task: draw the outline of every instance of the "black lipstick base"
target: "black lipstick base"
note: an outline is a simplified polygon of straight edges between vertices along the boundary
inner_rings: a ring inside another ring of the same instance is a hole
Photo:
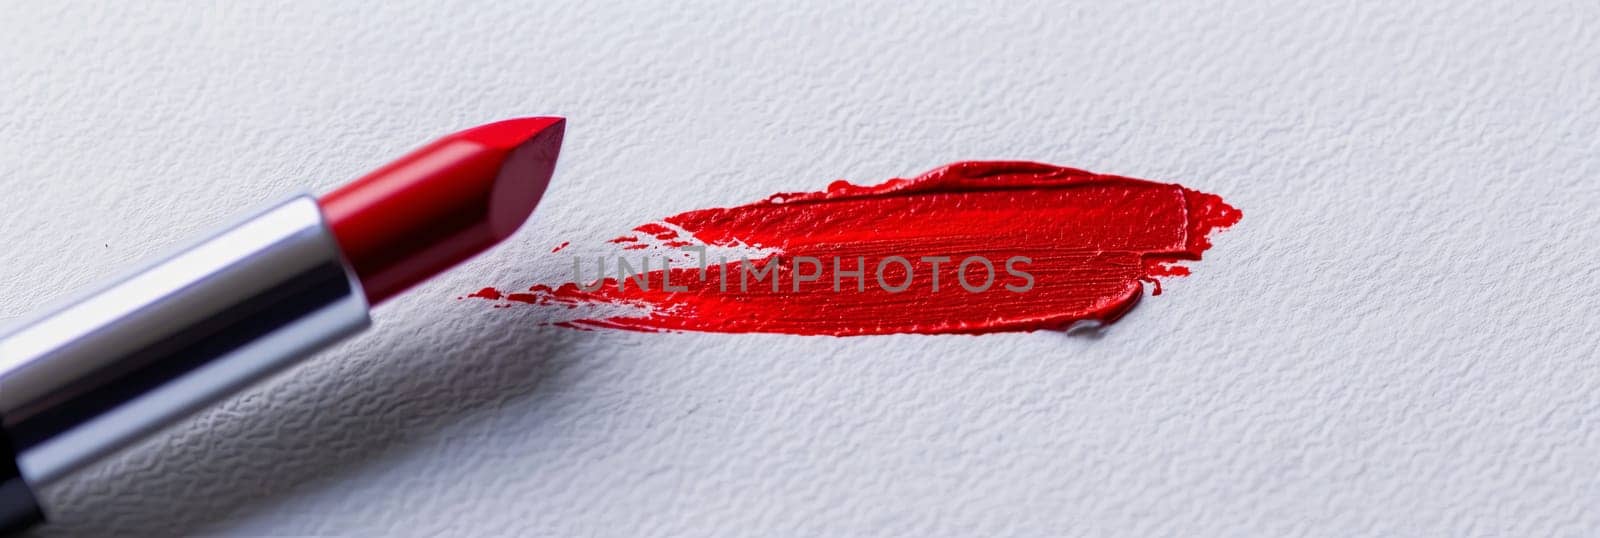
[[[15,454],[5,433],[0,430],[0,536],[10,535],[19,533],[44,519],[32,490],[23,478],[15,460]]]

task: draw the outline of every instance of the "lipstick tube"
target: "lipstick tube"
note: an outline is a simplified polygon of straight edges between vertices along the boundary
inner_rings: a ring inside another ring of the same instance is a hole
[[[20,323],[0,336],[0,533],[14,532],[44,520],[36,490],[298,362],[302,358],[370,326],[369,297],[360,268],[373,268],[387,280],[418,281],[487,247],[512,232],[499,223],[498,236],[471,233],[486,228],[479,221],[512,213],[519,226],[542,193],[554,163],[554,148],[523,151],[528,143],[552,144],[550,137],[535,136],[552,124],[503,126],[513,120],[459,133],[422,149],[340,191],[340,222],[329,222],[328,199],[295,196],[112,283]],[[431,234],[424,245],[391,245],[369,251],[431,253],[413,274],[396,274],[408,262],[386,253],[378,258],[351,252],[350,244],[372,245],[375,237],[408,236],[373,232],[408,227],[451,232]],[[426,214],[416,223],[391,213],[393,203],[418,192],[453,192],[430,208],[407,207],[406,215]],[[533,199],[504,200],[503,192],[529,192]],[[479,164],[499,159],[498,166],[460,166],[460,158]],[[555,118],[553,143],[559,147],[561,122]],[[361,230],[356,236],[337,234],[339,227]],[[536,182],[510,189],[504,182]]]
[[[43,487],[76,470],[292,364],[298,359],[369,326],[370,320],[359,280],[342,260],[338,246],[313,197],[298,196],[20,327],[0,340],[0,413],[19,477],[35,487]],[[6,509],[11,518],[39,516],[36,506]]]

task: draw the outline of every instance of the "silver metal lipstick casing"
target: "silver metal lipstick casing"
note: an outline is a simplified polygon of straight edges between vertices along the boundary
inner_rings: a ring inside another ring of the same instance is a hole
[[[0,333],[0,434],[9,440],[17,468],[27,484],[37,489],[274,373],[370,324],[368,305],[358,279],[346,263],[315,199],[303,194],[275,206],[108,286]]]

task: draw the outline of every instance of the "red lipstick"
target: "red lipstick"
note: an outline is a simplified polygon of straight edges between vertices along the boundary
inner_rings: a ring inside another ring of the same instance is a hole
[[[823,191],[784,193],[742,206],[687,211],[639,226],[613,241],[624,253],[618,257],[575,257],[573,281],[553,286],[539,285],[507,294],[490,287],[471,294],[470,298],[541,309],[560,324],[581,328],[848,336],[900,333],[945,334],[1069,329],[1079,323],[1111,324],[1135,306],[1148,282],[1160,294],[1159,278],[1189,274],[1181,263],[1196,261],[1211,247],[1210,233],[1237,224],[1243,214],[1217,196],[1172,184],[1097,173],[1038,162],[956,162],[914,177],[864,186],[838,181]]]
[[[492,123],[452,134],[417,150],[319,199],[302,194],[244,219],[206,239],[53,310],[42,312],[0,335],[0,535],[43,521],[44,513],[33,491],[297,362],[302,358],[369,326],[368,308],[493,246],[516,231],[533,211],[551,178],[563,137],[563,118],[533,117]]]
[[[318,200],[349,264],[359,275],[369,301],[375,305],[501,241],[519,228],[536,206],[552,175],[563,136],[564,118],[536,117],[500,121],[459,132],[434,142],[332,192]]]

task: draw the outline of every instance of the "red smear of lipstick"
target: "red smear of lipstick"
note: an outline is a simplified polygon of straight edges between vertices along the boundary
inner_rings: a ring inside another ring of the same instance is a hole
[[[571,283],[508,294],[487,287],[471,297],[546,307],[626,306],[631,313],[576,319],[561,325],[655,331],[752,332],[842,336],[899,333],[977,333],[1063,329],[1085,321],[1109,323],[1124,315],[1142,296],[1143,281],[1158,285],[1157,277],[1189,274],[1178,262],[1198,260],[1210,246],[1208,234],[1239,222],[1242,213],[1219,197],[1180,186],[1030,162],[958,162],[915,177],[864,187],[837,180],[824,191],[779,194],[748,205],[690,211],[637,227],[632,235],[614,239],[635,269],[644,263],[639,251],[667,250],[653,261],[653,271],[619,280],[614,256],[607,258],[607,275],[597,288]],[[692,245],[752,247],[771,254],[747,261],[710,259],[703,272],[699,265],[664,267],[663,256]],[[583,274],[597,275],[597,258],[579,259]],[[979,261],[963,262],[978,256],[991,263],[992,271]],[[778,264],[774,274],[760,274],[770,264]]]

